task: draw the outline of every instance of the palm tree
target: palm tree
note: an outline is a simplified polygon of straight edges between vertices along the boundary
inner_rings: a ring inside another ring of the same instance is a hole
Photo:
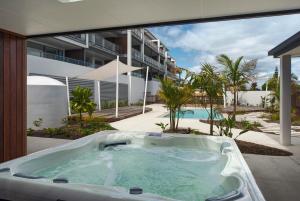
[[[88,110],[90,114],[91,110],[91,107],[95,107],[94,103],[90,103],[93,101],[89,98],[92,96],[92,92],[91,89],[87,88],[83,88],[83,87],[78,86],[70,93],[72,94],[71,103],[71,107],[74,112],[79,113],[80,123],[81,128],[83,126],[82,119],[82,113],[84,112],[88,112]]]
[[[242,63],[243,58],[242,56],[236,59],[235,61],[230,58],[227,55],[223,54],[217,57],[217,59],[218,63],[224,66],[224,76],[225,78],[227,83],[226,83],[230,90],[233,94],[234,107],[233,110],[233,119],[235,120],[237,101],[237,94],[240,89],[240,87],[247,83],[249,81],[251,74],[254,69],[256,65],[256,60],[250,60],[252,61]]]
[[[210,64],[206,63],[201,65],[201,72],[196,76],[194,81],[197,88],[201,90],[203,92],[205,92],[205,96],[208,97],[209,106],[210,110],[208,113],[209,114],[210,130],[210,135],[213,135],[213,131],[214,119],[217,115],[217,111],[213,108],[213,105],[217,103],[218,98],[223,95],[223,81],[219,73],[216,72],[216,68]]]
[[[159,93],[158,93],[161,99],[163,100],[167,107],[170,113],[169,117],[170,123],[170,130],[175,132],[178,128],[179,119],[179,115],[181,111],[181,107],[185,104],[189,102],[192,98],[193,90],[189,80],[189,82],[184,82],[188,79],[184,79],[181,81],[175,81],[168,78],[163,78],[165,79],[161,79],[161,87]]]

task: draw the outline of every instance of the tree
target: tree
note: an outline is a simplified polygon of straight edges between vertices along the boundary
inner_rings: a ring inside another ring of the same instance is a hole
[[[71,98],[71,108],[74,112],[79,113],[80,123],[81,128],[83,126],[82,119],[82,113],[90,111],[91,113],[92,109],[90,108],[94,107],[95,109],[95,105],[90,98],[92,96],[92,92],[91,89],[78,86],[71,92],[72,97]]]
[[[255,91],[259,90],[257,87],[257,82],[252,82],[250,88],[250,90]]]
[[[242,56],[235,60],[235,61],[230,58],[226,55],[222,54],[223,55],[217,56],[217,60],[219,64],[221,64],[224,68],[224,73],[223,71],[224,76],[226,79],[226,84],[227,86],[233,94],[234,107],[233,112],[233,119],[235,119],[237,102],[237,94],[240,89],[240,87],[247,83],[253,76],[254,68],[255,70],[257,60],[251,60],[247,62],[241,63],[243,62],[243,58]]]
[[[167,107],[170,113],[169,117],[170,123],[170,130],[175,132],[178,128],[179,119],[179,115],[181,111],[181,107],[192,99],[193,89],[191,83],[191,79],[187,78],[191,76],[190,75],[187,70],[186,74],[185,72],[186,78],[184,79],[175,81],[168,78],[161,79],[161,86],[160,90],[158,94],[162,100],[163,100]]]
[[[206,63],[201,65],[202,66],[201,71],[195,78],[194,80],[196,88],[200,89],[205,95],[205,97],[208,97],[209,107],[210,111],[208,112],[209,116],[210,130],[210,135],[213,135],[213,131],[214,119],[218,113],[217,112],[213,107],[213,105],[217,103],[218,97],[222,96],[223,92],[223,81],[219,73],[216,72],[216,68],[210,64]]]

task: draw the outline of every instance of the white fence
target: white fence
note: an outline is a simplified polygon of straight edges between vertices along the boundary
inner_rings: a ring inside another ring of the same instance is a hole
[[[238,102],[240,105],[249,106],[262,106],[262,98],[269,98],[271,95],[271,91],[239,91],[238,94]],[[232,105],[233,103],[233,95],[230,91],[226,91],[226,105]]]

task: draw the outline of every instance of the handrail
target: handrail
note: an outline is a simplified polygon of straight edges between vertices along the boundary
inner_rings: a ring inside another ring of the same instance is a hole
[[[159,68],[160,66],[159,62],[145,55],[144,54],[145,61],[146,63],[152,65],[154,67]]]
[[[90,38],[89,39],[89,43],[93,46],[100,49],[109,51],[111,53],[115,54],[115,55],[119,53],[120,51],[120,47],[118,45],[111,42],[102,37],[98,36],[97,37],[96,39],[95,37],[95,41],[91,41],[93,40]]]
[[[79,34],[75,35],[65,35],[64,37],[68,38],[80,43],[85,44],[86,44],[86,37],[84,34],[84,38],[81,38],[81,35],[77,35]]]

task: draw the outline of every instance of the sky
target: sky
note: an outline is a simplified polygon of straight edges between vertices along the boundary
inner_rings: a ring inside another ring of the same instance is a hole
[[[236,20],[203,23],[179,25],[165,26],[151,28],[151,30],[169,49],[170,54],[175,58],[178,66],[186,68],[199,73],[201,63],[210,63],[218,66],[215,57],[221,54],[225,54],[235,59],[240,56],[244,56],[245,59],[258,59],[256,70],[256,75],[259,86],[274,73],[275,66],[279,66],[279,59],[268,56],[268,51],[300,30],[300,14],[290,15],[270,17]],[[294,58],[292,61],[292,72],[300,78],[300,59]]]

